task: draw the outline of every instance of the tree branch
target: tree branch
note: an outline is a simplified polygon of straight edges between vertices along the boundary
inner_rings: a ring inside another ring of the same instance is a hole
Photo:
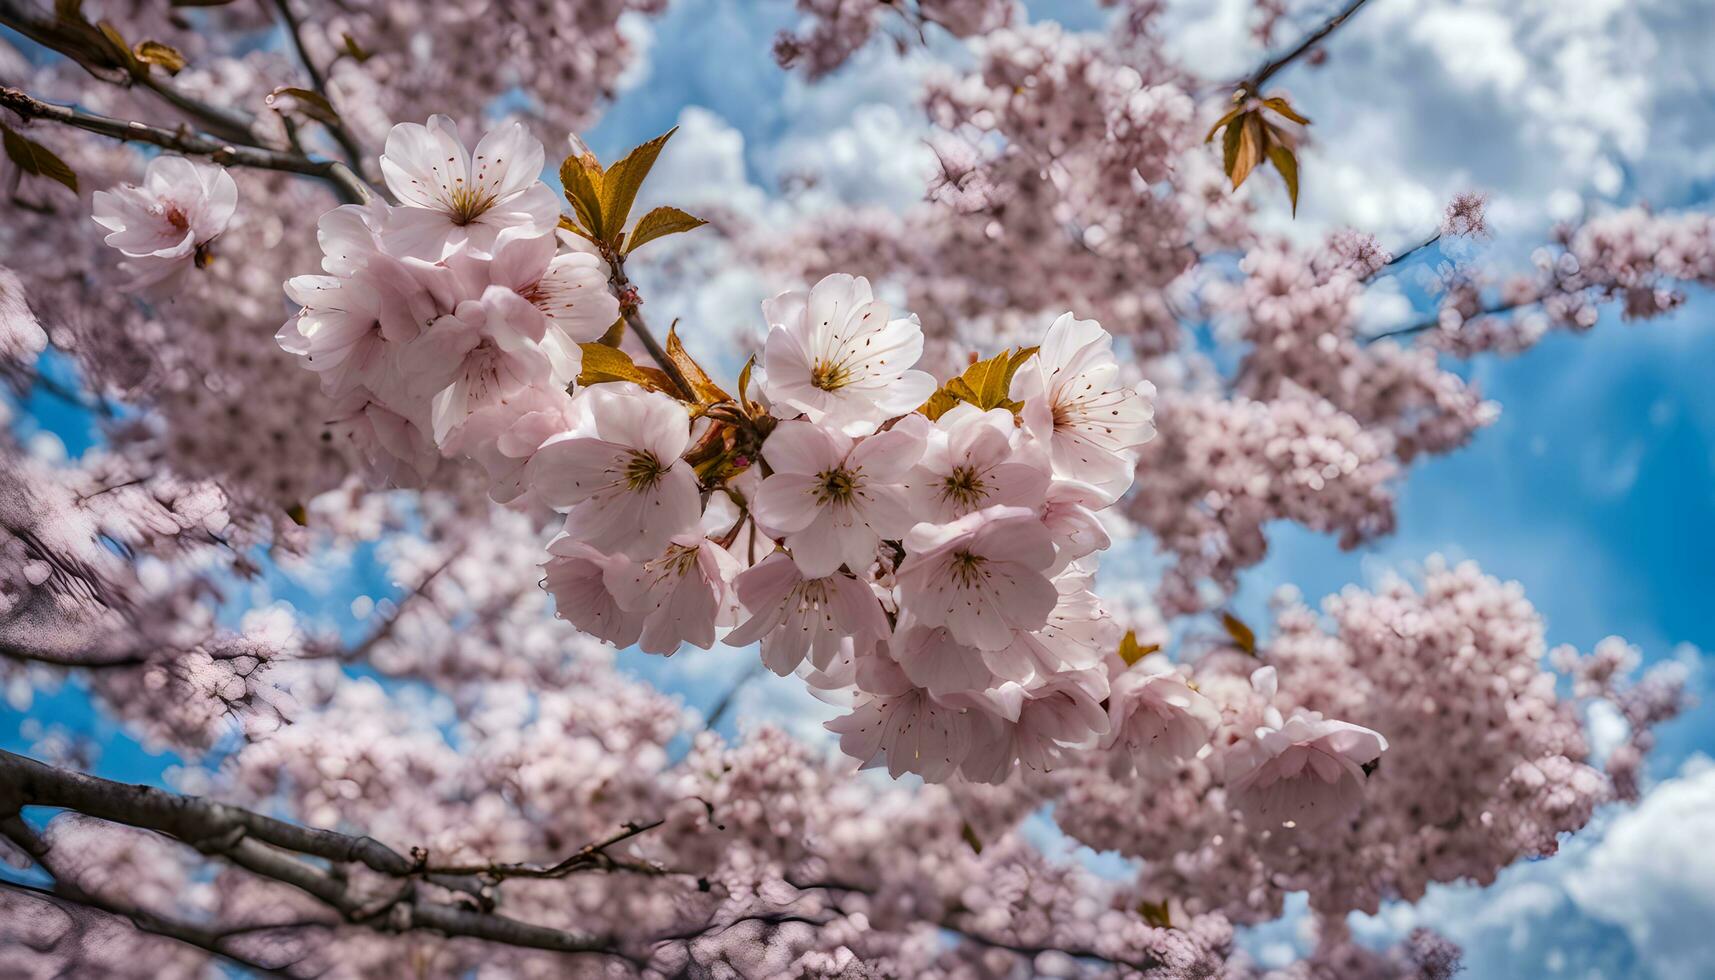
[[[74,61],[96,78],[120,86],[141,85],[177,109],[200,122],[207,131],[225,140],[253,146],[259,146],[251,129],[252,120],[240,113],[204,103],[183,93],[145,68],[141,71],[113,59],[111,42],[91,25],[77,18],[45,17],[18,0],[0,0],[0,23]]]
[[[1386,339],[1391,339],[1418,334],[1437,328],[1441,321],[1436,317],[1405,326],[1367,335],[1360,339],[1365,345]],[[1467,322],[1482,317],[1495,316],[1523,309],[1541,302],[1540,297],[1516,302],[1501,302],[1488,305],[1478,310],[1476,314],[1465,318]]]
[[[256,875],[294,886],[334,909],[348,922],[388,933],[421,929],[522,947],[569,953],[594,953],[634,960],[608,937],[554,929],[487,912],[452,906],[418,895],[416,879],[427,874],[422,859],[409,859],[374,839],[303,827],[206,799],[175,794],[149,786],[124,784],[54,767],[0,749],[0,813],[29,805],[62,808],[114,823],[159,832],[208,854],[220,856]],[[283,852],[292,852],[337,863],[359,863],[384,874],[405,879],[396,894],[368,905],[344,876],[332,874]],[[462,883],[429,878],[434,883],[458,888]],[[640,825],[621,839],[649,829]]]
[[[1274,75],[1307,53],[1341,26],[1362,8],[1369,0],[1351,0],[1345,7],[1306,36],[1289,51],[1266,62],[1255,70],[1250,76],[1238,83],[1237,88],[1252,94],[1260,92],[1262,86]]]
[[[223,166],[252,168],[300,174],[328,181],[346,203],[361,203],[370,199],[370,188],[348,167],[339,161],[317,161],[301,154],[218,141],[194,132],[176,132],[138,122],[97,115],[70,107],[44,102],[14,88],[0,86],[0,105],[27,120],[47,120],[123,141],[147,143],[188,155],[205,156]]]

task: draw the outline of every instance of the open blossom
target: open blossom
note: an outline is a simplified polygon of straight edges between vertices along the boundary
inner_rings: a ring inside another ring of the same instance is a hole
[[[439,317],[403,350],[401,357],[406,383],[431,399],[433,433],[438,444],[456,427],[464,423],[472,413],[535,385],[547,385],[554,380],[553,362],[541,346],[543,324],[535,309],[518,294],[501,287],[489,287],[479,299],[461,301],[451,313]]]
[[[1363,726],[1323,718],[1320,713],[1300,709],[1283,722],[1279,710],[1269,704],[1253,736],[1228,748],[1221,763],[1230,800],[1240,809],[1257,817],[1265,826],[1314,827],[1349,817],[1362,806],[1365,766],[1376,761],[1387,748],[1385,737]],[[1263,667],[1254,673],[1251,684],[1266,701],[1272,700],[1278,683],[1274,667]]]
[[[599,339],[619,316],[618,300],[608,288],[606,268],[599,256],[578,246],[580,239],[564,234],[509,235],[498,242],[491,258],[460,251],[429,271],[443,271],[448,282],[435,285],[455,296],[480,296],[491,284],[504,287],[519,295],[541,320],[541,329],[533,331],[556,360],[556,373],[567,383],[576,377],[580,359],[577,344]]]
[[[1049,484],[1046,459],[1034,459],[1034,454],[1015,447],[1018,436],[1012,413],[1004,409],[984,411],[969,403],[960,403],[939,417],[929,434],[922,460],[906,478],[915,514],[923,521],[945,523],[990,506],[1042,507]]]
[[[1195,756],[1208,742],[1221,721],[1221,712],[1215,704],[1188,684],[1188,677],[1158,657],[1145,657],[1112,680],[1108,706],[1110,727],[1101,744],[1104,749],[1117,750],[1124,769],[1134,768],[1145,775],[1158,776],[1169,773],[1180,763]]]
[[[698,534],[675,535],[660,555],[644,562],[608,563],[604,569],[604,583],[620,609],[643,618],[638,648],[644,652],[671,656],[685,642],[707,650],[715,641],[715,627],[731,625],[737,608],[731,593],[731,582],[741,568],[737,560],[719,545]]]
[[[598,550],[647,561],[658,557],[672,537],[696,527],[702,511],[697,480],[691,466],[680,458],[689,440],[689,419],[684,408],[669,396],[618,383],[583,388],[574,398],[587,404],[588,430],[565,434],[540,447],[527,465],[526,477],[544,501],[555,507],[570,507],[564,530]]]
[[[93,194],[92,215],[96,223],[110,231],[104,241],[127,257],[126,270],[132,275],[128,288],[166,292],[195,263],[202,261],[207,246],[225,230],[236,209],[238,187],[223,167],[175,156],[160,156],[149,162],[142,185],[123,185]]]
[[[738,576],[736,590],[738,600],[750,618],[724,638],[725,644],[743,646],[760,641],[763,664],[782,677],[797,668],[807,657],[817,669],[827,669],[837,654],[846,649],[869,649],[888,635],[890,625],[871,587],[853,576],[838,572],[818,578],[806,578],[790,555],[777,551]]]
[[[1059,317],[1049,329],[1037,355],[1019,369],[1012,382],[1010,398],[1025,402],[1024,422],[1049,448],[1055,476],[1093,485],[1116,500],[1132,483],[1136,449],[1154,435],[1151,384],[1135,391],[1118,384],[1118,365],[1112,350],[1113,338],[1093,320],[1077,320],[1069,312]]]
[[[813,423],[824,423],[855,437],[874,432],[883,421],[911,412],[927,400],[938,386],[930,374],[912,369],[923,353],[923,334],[915,316],[893,319],[888,305],[874,299],[868,279],[834,273],[819,281],[808,293],[785,292],[765,302],[762,309],[770,326],[762,361],[767,374],[764,390],[773,403],[803,412]]]
[[[894,778],[910,771],[933,783],[949,778],[973,748],[973,717],[979,713],[939,702],[926,691],[913,685],[900,668],[884,655],[862,656],[858,670],[858,688],[871,694],[845,715],[825,723],[824,728],[840,736],[841,751],[863,762],[865,768],[884,765]]]
[[[897,572],[902,604],[926,626],[946,626],[953,640],[987,650],[1003,649],[1013,640],[1013,631],[1043,628],[1059,597],[1044,571],[1055,557],[1048,531],[1029,509],[1014,507],[992,507],[944,525],[918,524],[904,540],[908,556]]]
[[[391,129],[379,162],[388,187],[404,206],[391,211],[385,233],[390,250],[436,262],[463,248],[480,255],[491,252],[504,231],[529,236],[550,233],[559,219],[559,198],[539,179],[545,157],[542,145],[518,122],[506,123],[486,133],[473,150],[467,150],[452,119],[436,114],[424,125],[401,123]]]
[[[1100,704],[1108,686],[1100,669],[1063,673],[1028,686],[1010,682],[967,699],[974,705],[988,709],[973,712],[972,749],[962,762],[961,773],[972,782],[996,783],[1005,782],[1017,762],[1036,772],[1050,772],[1057,766],[1064,749],[1088,744],[1108,730],[1109,721]]]
[[[616,577],[634,574],[636,563],[622,557],[605,555],[568,534],[560,533],[547,544],[548,558],[542,563],[544,588],[554,597],[556,615],[591,635],[622,648],[637,643],[644,623],[643,611],[623,608],[607,584],[608,569],[615,569]]]
[[[904,424],[855,442],[849,437],[808,421],[780,422],[763,447],[763,457],[775,472],[761,483],[754,505],[755,518],[766,528],[782,536],[801,572],[810,579],[827,576],[843,565],[860,574],[870,567],[881,540],[901,538],[916,521],[901,481],[922,453],[923,438],[919,426]]]

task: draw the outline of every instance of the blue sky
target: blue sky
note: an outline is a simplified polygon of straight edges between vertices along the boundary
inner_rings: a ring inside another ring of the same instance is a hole
[[[1333,41],[1325,69],[1291,69],[1277,80],[1314,119],[1298,220],[1288,226],[1272,186],[1253,191],[1289,233],[1307,235],[1348,222],[1404,244],[1431,230],[1448,195],[1472,187],[1491,193],[1497,234],[1487,249],[1496,262],[1520,261],[1553,222],[1592,207],[1643,200],[1661,208],[1708,207],[1715,183],[1715,63],[1715,23],[1704,0],[1376,0]],[[1715,414],[1715,297],[1700,293],[1672,317],[1633,325],[1608,315],[1589,336],[1554,336],[1521,358],[1481,358],[1465,368],[1503,415],[1461,452],[1416,465],[1400,491],[1398,534],[1353,553],[1296,528],[1276,527],[1270,558],[1247,576],[1237,605],[1257,623],[1274,588],[1291,582],[1313,599],[1435,555],[1475,559],[1490,573],[1519,580],[1548,621],[1550,641],[1588,648],[1610,633],[1625,636],[1652,662],[1673,658],[1697,665],[1715,644]],[[816,196],[902,207],[919,197],[925,161],[913,96],[925,62],[870,52],[826,83],[811,88],[772,65],[767,42],[793,15],[786,0],[677,0],[665,18],[636,25],[648,57],[588,140],[604,158],[676,124],[682,126],[653,183],[676,189],[675,203],[743,202],[764,214],[813,210]],[[1554,858],[1511,869],[1493,889],[1438,888],[1423,904],[1356,921],[1360,933],[1381,939],[1423,922],[1466,944],[1470,977],[1693,977],[1715,958],[1715,861],[1705,843],[1715,832],[1715,720],[1703,708],[1667,727],[1650,770],[1657,784],[1638,810],[1604,815]],[[1259,59],[1245,28],[1249,0],[1180,0],[1168,15],[1177,52],[1217,77],[1239,73]],[[19,728],[31,721],[94,731],[108,746],[98,768],[117,778],[158,779],[165,760],[151,758],[91,714],[76,687],[38,697],[26,712],[0,705],[0,747],[25,747]],[[742,323],[762,285],[740,277],[661,296],[659,315]],[[275,576],[265,594],[349,625],[351,597],[387,591],[375,562],[360,553],[349,578],[318,595]],[[656,683],[707,705],[739,667],[740,658],[682,656],[670,662],[632,657]],[[814,725],[791,681],[750,685],[738,713]],[[34,401],[24,422],[57,432],[74,452],[88,443],[86,421]],[[810,200],[783,206],[774,191],[783,175],[814,168],[823,179]],[[1293,921],[1249,937],[1246,945],[1268,958],[1304,941]],[[1101,16],[1090,4],[1030,4],[1031,15],[1091,28]]]

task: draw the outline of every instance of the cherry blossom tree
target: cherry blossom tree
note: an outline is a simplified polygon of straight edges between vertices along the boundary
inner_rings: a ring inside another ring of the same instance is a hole
[[[1541,618],[1516,585],[1431,558],[1420,575],[1330,597],[1318,612],[1284,595],[1262,639],[1227,604],[1281,519],[1358,546],[1395,528],[1394,490],[1417,460],[1459,448],[1497,416],[1452,360],[1525,351],[1550,329],[1590,330],[1604,304],[1650,319],[1715,281],[1715,234],[1707,215],[1620,210],[1559,230],[1523,273],[1463,264],[1440,271],[1433,317],[1380,330],[1359,325],[1365,292],[1437,240],[1487,234],[1481,195],[1460,195],[1428,241],[1392,251],[1358,228],[1311,246],[1264,231],[1246,181],[1280,180],[1296,209],[1302,109],[1268,86],[1364,7],[1352,1],[1241,80],[1205,79],[1165,54],[1154,2],[1121,3],[1106,34],[1071,34],[1004,2],[809,2],[774,48],[781,65],[826,85],[875,36],[969,53],[926,79],[922,99],[940,169],[915,208],[818,210],[785,227],[751,214],[638,208],[672,132],[603,163],[579,141],[637,54],[622,19],[659,12],[660,2],[145,4],[0,0],[0,122],[6,149],[0,344],[10,423],[27,398],[56,398],[100,427],[97,447],[60,459],[6,425],[0,441],[0,678],[13,702],[74,682],[131,737],[184,758],[167,789],[92,776],[86,746],[44,732],[33,755],[0,754],[0,958],[27,976],[286,975],[1448,977],[1459,950],[1428,931],[1382,951],[1352,941],[1345,916],[1550,853],[1606,803],[1636,799],[1653,728],[1683,708],[1682,679],[1663,669],[1639,675],[1624,640],[1548,653]],[[625,669],[648,657],[751,657],[776,678],[838,708],[820,740],[748,723],[735,735]],[[362,548],[405,587],[354,641],[280,605],[243,608],[244,585]],[[695,250],[768,286],[742,337],[713,324],[650,322],[645,293],[695,287],[696,263],[637,265]],[[1319,942],[1308,960],[1269,972],[1235,949],[1235,929],[1279,918],[1292,892],[1308,893]],[[1045,821],[1072,842],[1129,859],[1127,877],[1104,876],[1034,844]],[[1159,582],[1115,583],[1099,561],[1136,540],[1168,556]],[[1584,718],[1598,700],[1628,721],[1626,742],[1598,761]],[[1261,37],[1282,33],[1287,4],[1263,3]],[[1212,326],[1224,357],[1186,342],[1191,325]]]

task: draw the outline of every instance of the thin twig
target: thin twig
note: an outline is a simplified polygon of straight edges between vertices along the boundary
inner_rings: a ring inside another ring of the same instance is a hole
[[[620,303],[622,318],[651,357],[672,380],[686,398],[694,398],[696,393],[688,380],[668,356],[665,350],[653,335],[638,309],[639,301],[635,287],[625,275],[623,256],[609,255],[608,260],[610,271],[609,284]]]
[[[1418,334],[1440,327],[1439,317],[1425,320],[1405,326],[1363,336],[1361,340],[1366,344],[1386,339],[1391,339]],[[1474,314],[1465,318],[1467,322],[1482,317],[1495,316],[1519,310],[1536,304],[1541,300],[1533,298],[1516,302],[1500,302],[1483,307]]]
[[[1369,0],[1351,0],[1345,7],[1306,36],[1295,46],[1287,52],[1264,63],[1247,78],[1238,83],[1237,88],[1252,94],[1260,92],[1262,86],[1274,75],[1304,55],[1325,39],[1361,9]]]
[[[0,87],[0,105],[27,120],[47,120],[123,141],[147,143],[184,154],[205,156],[222,165],[295,173],[322,179],[334,186],[342,199],[350,203],[365,202],[371,197],[369,187],[345,164],[337,161],[317,161],[301,154],[223,142],[192,132],[177,132],[138,122],[103,116],[70,107],[41,101],[15,88]]]
[[[320,70],[312,58],[304,41],[301,22],[292,9],[288,0],[273,0],[274,5],[281,15],[296,52],[311,81],[312,89],[332,103],[325,73]],[[347,128],[341,123],[322,120],[324,126],[340,146],[349,165],[357,172],[362,173],[363,151]]]
[[[0,0],[0,23],[28,38],[71,59],[96,78],[122,87],[141,86],[198,122],[207,131],[224,140],[252,146],[261,146],[252,130],[252,121],[248,116],[230,109],[208,104],[189,96],[156,75],[145,65],[140,68],[115,62],[111,56],[88,44],[93,27],[85,22],[62,20],[58,15],[47,16],[18,0]]]

